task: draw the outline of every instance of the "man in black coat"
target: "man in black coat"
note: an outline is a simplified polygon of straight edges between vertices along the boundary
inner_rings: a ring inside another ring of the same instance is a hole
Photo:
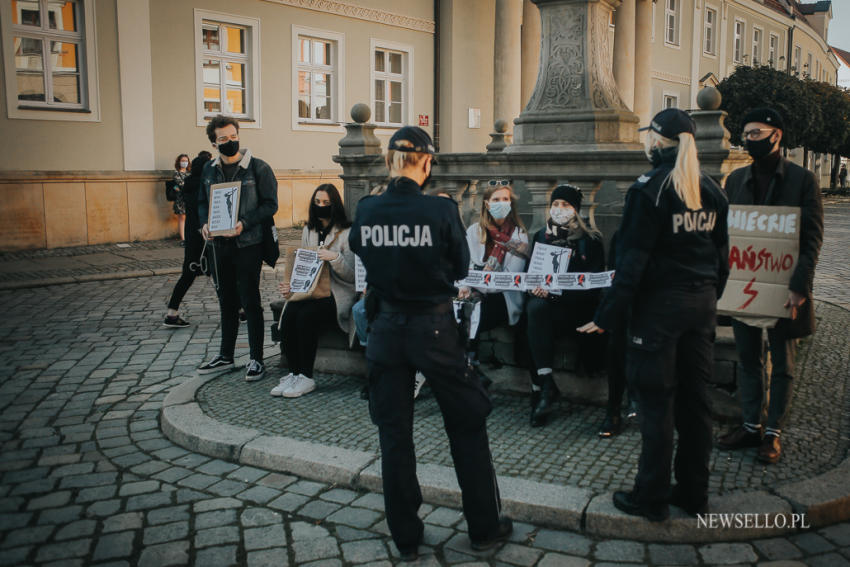
[[[823,208],[820,190],[814,174],[782,157],[780,147],[783,131],[783,118],[772,108],[753,109],[745,118],[743,136],[748,152],[753,159],[752,165],[735,170],[728,177],[725,187],[731,205],[760,205],[801,207],[799,258],[789,284],[789,292],[785,307],[790,309],[789,317],[771,320],[736,317],[732,322],[741,368],[738,383],[741,394],[743,425],[719,438],[717,445],[725,450],[759,446],[758,457],[761,462],[776,463],[781,457],[780,433],[787,416],[792,395],[797,339],[813,334],[815,323],[812,291],[815,268],[823,238]],[[765,327],[767,331],[772,365],[766,423],[762,433],[761,417],[764,399],[764,365],[762,349],[762,331]]]

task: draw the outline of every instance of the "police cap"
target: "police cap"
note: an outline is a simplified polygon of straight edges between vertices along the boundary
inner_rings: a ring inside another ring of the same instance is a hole
[[[397,151],[426,153],[432,155],[436,153],[431,137],[425,130],[415,126],[404,126],[393,134],[389,142],[388,149]]]
[[[694,134],[696,128],[693,119],[685,112],[676,108],[668,108],[656,114],[653,118],[649,126],[638,129],[641,131],[652,130],[666,138],[675,139],[682,133],[687,133]]]
[[[784,131],[784,122],[781,115],[774,109],[766,107],[761,107],[750,110],[745,116],[742,122],[743,125],[753,122],[757,122],[767,124]]]

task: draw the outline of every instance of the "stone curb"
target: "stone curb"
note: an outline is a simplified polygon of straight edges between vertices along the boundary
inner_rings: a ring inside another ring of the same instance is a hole
[[[611,493],[594,495],[589,489],[543,483],[512,477],[499,477],[499,483],[504,513],[517,520],[604,537],[622,538],[625,533],[635,540],[658,542],[702,543],[744,540],[798,533],[801,528],[798,514],[805,514],[805,527],[825,525],[850,519],[850,461],[849,457],[836,468],[816,477],[781,487],[773,495],[763,491],[734,493],[710,498],[710,512],[718,514],[715,527],[710,526],[711,516],[702,522],[671,506],[671,518],[665,522],[653,523],[622,513],[613,506]],[[244,464],[297,475],[312,480],[382,493],[381,462],[377,455],[262,433],[258,430],[221,423],[205,415],[195,400],[198,389],[220,375],[193,378],[172,389],[163,401],[160,424],[166,437],[190,450]],[[417,472],[424,501],[428,504],[461,508],[461,495],[453,468],[430,464],[419,464]],[[744,527],[742,513],[755,518],[756,525]]]

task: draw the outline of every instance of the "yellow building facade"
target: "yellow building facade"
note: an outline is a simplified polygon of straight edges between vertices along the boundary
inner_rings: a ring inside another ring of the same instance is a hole
[[[163,189],[178,154],[211,149],[203,129],[209,117],[221,112],[240,119],[242,144],[271,164],[279,180],[278,226],[289,226],[304,219],[311,190],[321,182],[340,183],[340,169],[332,162],[354,103],[368,103],[382,143],[402,124],[418,124],[432,132],[442,152],[484,152],[495,119],[511,121],[518,116],[536,84],[540,44],[540,15],[531,0],[3,0],[0,4],[3,83],[0,87],[0,199],[0,249],[7,250],[166,238],[176,234],[176,221]],[[837,62],[825,43],[830,16],[827,1],[808,6],[787,0],[623,0],[611,21],[612,63],[624,103],[645,121],[666,105],[693,108],[698,90],[727,76],[737,65],[770,64],[785,70],[799,49],[796,71],[835,82]]]

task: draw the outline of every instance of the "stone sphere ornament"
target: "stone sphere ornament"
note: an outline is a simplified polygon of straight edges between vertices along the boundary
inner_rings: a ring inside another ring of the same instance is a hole
[[[704,88],[698,93],[697,100],[697,104],[701,110],[717,110],[720,106],[722,100],[722,96],[719,90],[714,87],[710,86]]]
[[[367,104],[363,103],[357,103],[351,108],[350,114],[353,120],[358,123],[367,123],[371,116],[371,109]]]

